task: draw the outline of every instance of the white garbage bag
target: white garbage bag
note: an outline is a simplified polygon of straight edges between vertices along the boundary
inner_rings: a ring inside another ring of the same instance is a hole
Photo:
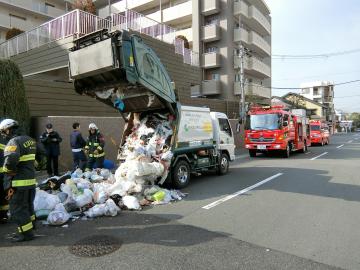
[[[105,215],[108,216],[116,216],[120,210],[120,209],[115,203],[112,199],[108,199],[105,204],[106,206],[106,210]]]
[[[85,215],[91,218],[98,217],[106,215],[107,216],[116,216],[120,210],[120,209],[115,203],[112,199],[108,199],[105,203],[101,204],[97,204],[84,213],[86,214]]]
[[[103,179],[107,179],[109,178],[111,174],[109,170],[107,169],[103,169],[105,168],[101,169],[100,174],[101,177],[102,175]]]
[[[58,203],[60,204],[57,204],[54,210],[55,211],[50,212],[48,216],[47,221],[50,225],[62,225],[68,221],[70,217],[70,216],[65,209],[63,204],[62,203]]]
[[[76,206],[80,208],[86,205],[91,203],[92,201],[93,196],[93,192],[89,189],[85,189],[83,194],[79,195],[75,197]]]
[[[92,176],[91,174],[91,181],[94,182],[99,182],[104,180],[104,177],[97,174],[93,174]]]
[[[137,198],[133,196],[124,196],[122,199],[123,202],[125,206],[129,209],[136,210],[140,210],[141,208],[141,207]]]
[[[46,192],[42,190],[36,190],[36,193],[34,201],[34,211],[43,210],[53,210],[57,204],[61,203],[60,198],[56,195],[49,194]]]
[[[100,204],[105,203],[109,196],[109,191],[111,187],[111,185],[107,183],[103,182],[101,183],[95,183],[94,185],[93,192],[93,199],[95,203]]]

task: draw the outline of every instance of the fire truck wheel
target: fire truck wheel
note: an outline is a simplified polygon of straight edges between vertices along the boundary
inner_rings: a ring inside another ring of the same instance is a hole
[[[188,163],[184,160],[179,160],[181,161],[178,161],[174,168],[172,180],[173,180],[173,184],[176,188],[181,189],[185,187],[189,184],[190,178],[190,167]]]
[[[249,156],[252,157],[256,157],[256,150],[249,150]]]
[[[290,148],[290,144],[288,144],[286,150],[285,149],[283,155],[285,158],[289,158],[290,156],[291,149]]]
[[[226,153],[222,153],[221,156],[220,161],[220,165],[219,163],[218,169],[217,171],[218,175],[224,175],[228,172],[229,168],[229,158],[227,154]]]
[[[305,140],[303,148],[301,151],[303,153],[307,152],[308,148],[307,147],[307,143]]]

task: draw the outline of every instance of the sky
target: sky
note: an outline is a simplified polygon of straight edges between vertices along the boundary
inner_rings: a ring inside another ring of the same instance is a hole
[[[272,24],[272,55],[287,55],[322,54],[360,49],[360,0],[355,0],[265,0],[271,10]],[[319,59],[296,60],[286,59],[272,59],[272,87],[299,87],[301,83],[317,81],[331,81],[338,83],[360,79],[360,51],[356,53]],[[352,84],[335,86],[335,109],[340,109],[346,112],[360,112],[360,82]],[[281,96],[290,91],[299,93],[299,90],[279,90],[273,89],[271,94]]]

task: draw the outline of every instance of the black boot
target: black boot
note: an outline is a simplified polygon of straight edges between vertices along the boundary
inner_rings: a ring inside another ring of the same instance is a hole
[[[31,229],[30,231],[24,232],[26,233],[21,233],[17,234],[12,238],[11,242],[20,242],[29,241],[33,240],[35,236],[34,235]]]

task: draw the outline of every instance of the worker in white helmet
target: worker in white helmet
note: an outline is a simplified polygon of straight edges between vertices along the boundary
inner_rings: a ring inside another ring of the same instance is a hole
[[[86,170],[91,170],[95,167],[96,168],[103,168],[104,161],[105,157],[104,147],[105,145],[105,141],[104,137],[100,132],[96,124],[92,123],[89,126],[89,135],[85,148],[85,152],[87,153],[88,157],[88,161],[87,163]]]

